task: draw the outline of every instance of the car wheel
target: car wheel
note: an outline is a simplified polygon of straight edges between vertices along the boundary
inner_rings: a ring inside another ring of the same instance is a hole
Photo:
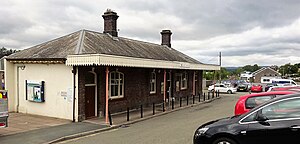
[[[227,91],[228,94],[232,94],[232,91],[230,90]]]
[[[219,138],[214,141],[213,144],[237,144],[235,141],[229,138],[228,138],[222,137],[224,138]]]

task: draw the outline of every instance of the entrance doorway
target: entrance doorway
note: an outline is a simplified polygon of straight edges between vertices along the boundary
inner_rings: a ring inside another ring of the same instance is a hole
[[[90,118],[97,116],[95,114],[95,86],[85,86],[85,114],[87,119]]]
[[[85,75],[85,115],[86,119],[89,119],[97,116],[97,75],[94,71],[94,69],[92,69],[92,71],[87,72]]]

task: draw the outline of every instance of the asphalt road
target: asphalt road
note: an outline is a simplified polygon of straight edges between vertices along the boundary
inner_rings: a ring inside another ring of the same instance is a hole
[[[182,110],[171,113],[151,119],[130,125],[128,127],[120,128],[113,130],[84,137],[62,142],[60,143],[75,144],[96,144],[94,143],[103,144],[168,144],[190,144],[192,143],[194,131],[198,128],[198,126],[208,121],[228,116],[232,116],[234,112],[234,106],[239,96],[246,93],[238,93],[236,94],[223,94],[221,98],[209,103],[205,103]]]

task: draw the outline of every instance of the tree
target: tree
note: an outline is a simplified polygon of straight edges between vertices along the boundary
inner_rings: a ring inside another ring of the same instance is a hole
[[[288,64],[286,64],[282,66],[280,66],[279,71],[283,76],[287,75],[296,74],[298,71],[298,65],[297,64],[293,65],[292,66],[289,62]]]
[[[4,47],[3,46],[0,50],[0,58],[2,58],[2,57],[10,55],[19,51],[16,50],[10,49],[9,50]]]

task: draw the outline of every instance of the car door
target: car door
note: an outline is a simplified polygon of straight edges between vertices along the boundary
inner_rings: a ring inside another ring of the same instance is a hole
[[[272,104],[261,109],[261,111],[262,115],[269,119],[265,122],[270,126],[266,127],[266,138],[268,139],[268,143],[277,144],[285,143],[294,144],[299,144],[300,142],[300,98],[290,98]]]
[[[242,125],[247,125],[247,127],[246,129],[239,132],[240,133],[239,136],[240,143],[247,144],[267,144],[269,143],[265,141],[266,134],[266,130],[265,130],[267,126],[260,123],[255,119],[257,115],[257,112],[254,112],[247,115],[240,121],[241,126]]]
[[[220,84],[219,89],[220,92],[227,92],[227,87],[226,89],[225,85]]]

